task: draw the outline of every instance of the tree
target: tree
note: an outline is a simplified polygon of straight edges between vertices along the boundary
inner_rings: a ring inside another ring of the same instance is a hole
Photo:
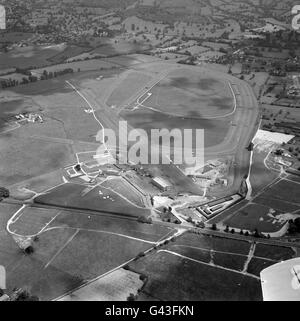
[[[187,220],[188,221],[186,222],[193,223],[193,219],[190,217],[188,217]]]
[[[135,295],[132,293],[131,292],[127,299],[127,301],[135,301],[136,299]]]
[[[212,230],[217,230],[217,227],[215,223],[213,223],[211,227]]]
[[[34,253],[34,249],[33,246],[29,245],[31,246],[26,247],[24,251],[25,253],[29,255],[33,253]]]
[[[256,237],[260,237],[260,235],[257,229],[255,229],[253,236]]]
[[[229,226],[227,225],[224,231],[227,233],[229,232]]]
[[[240,235],[244,235],[244,233],[242,229],[240,231]]]
[[[9,195],[9,190],[3,187],[0,187],[0,199],[3,198],[8,198],[10,194]]]
[[[300,231],[300,217],[299,217],[294,220],[294,224],[295,224],[298,230],[299,233]]]

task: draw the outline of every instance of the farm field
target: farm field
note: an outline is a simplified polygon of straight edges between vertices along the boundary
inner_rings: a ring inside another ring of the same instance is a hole
[[[114,192],[110,190],[105,189],[98,186],[94,188],[76,184],[69,183],[57,187],[43,195],[39,196],[35,199],[35,203],[40,204],[45,204],[64,207],[89,210],[136,217],[141,215],[146,216],[150,214],[150,211],[144,208],[139,207],[123,198]]]
[[[61,71],[68,68],[72,68],[76,73],[79,68],[81,72],[82,71],[87,71],[102,70],[115,68],[119,67],[115,64],[111,63],[99,59],[96,59],[92,60],[82,61],[76,62],[64,63],[51,66],[45,67],[39,69],[35,69],[31,71],[34,75],[41,75],[45,69],[48,73],[49,72]]]
[[[299,188],[296,186],[297,182],[284,179],[280,179],[269,187],[256,195],[250,204],[244,206],[240,205],[240,207],[234,207],[222,215],[222,220],[219,216],[218,221],[222,221],[224,225],[228,225],[233,228],[242,229],[253,231],[256,229],[260,232],[269,233],[276,233],[284,230],[286,226],[287,221],[293,217],[295,218],[299,215],[300,205],[299,201],[300,197]]]
[[[27,207],[14,224],[9,225],[9,229],[20,235],[40,233],[33,245],[35,252],[31,255],[25,255],[18,247],[6,230],[6,222],[21,206],[1,203],[0,208],[0,262],[10,271],[7,276],[7,286],[9,292],[15,287],[28,288],[32,294],[37,295],[42,300],[50,300],[62,295],[80,285],[85,281],[99,276],[135,257],[140,252],[153,246],[155,242],[167,235],[171,235],[174,231],[170,228],[153,225],[142,224],[135,221],[119,219],[115,217],[107,217],[83,213],[57,210],[34,207]]]
[[[50,172],[62,167],[67,163],[71,163],[72,159],[68,146],[62,143],[58,143],[48,142],[47,144],[43,141],[25,137],[20,137],[17,135],[8,133],[0,136],[1,154],[0,180],[1,185],[8,186],[34,177],[45,173]]]
[[[58,45],[49,47],[45,46],[35,46],[19,47],[15,48],[7,53],[0,53],[0,60],[6,63],[0,63],[0,69],[6,69],[9,67],[18,67],[23,68],[44,66],[50,64],[49,59],[54,56],[61,52],[62,52],[66,49],[66,45],[60,44],[62,45]]]
[[[159,251],[158,253],[150,255],[143,259],[130,264],[130,268],[134,271],[147,275],[149,279],[145,287],[143,288],[142,293],[159,300],[189,301],[190,300],[200,301],[239,300],[261,300],[261,294],[260,281],[255,278],[248,277],[238,273],[220,269],[176,256],[167,252]]]
[[[126,301],[131,293],[135,295],[139,289],[143,286],[143,281],[140,280],[139,275],[131,271],[126,270],[121,268],[113,272],[108,275],[93,282],[87,285],[82,287],[69,295],[63,297],[58,301]]]
[[[261,270],[282,260],[293,258],[296,253],[291,247],[271,246],[257,242],[236,240],[199,234],[185,233],[174,241],[170,242],[157,251],[129,264],[130,270],[147,276],[148,280],[140,295],[139,300],[150,298],[158,300],[230,300],[238,301],[262,300],[262,296],[259,275]]]

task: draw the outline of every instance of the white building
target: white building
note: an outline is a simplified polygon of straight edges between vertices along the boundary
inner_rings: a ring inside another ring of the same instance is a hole
[[[152,179],[152,183],[161,190],[163,191],[167,191],[171,189],[172,189],[172,184],[166,180],[161,177],[156,177]]]

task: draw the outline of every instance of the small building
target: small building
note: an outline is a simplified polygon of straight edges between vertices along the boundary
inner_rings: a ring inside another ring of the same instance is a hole
[[[168,191],[172,189],[172,184],[166,180],[161,177],[154,177],[152,180],[152,184],[159,188],[160,190],[164,191]]]

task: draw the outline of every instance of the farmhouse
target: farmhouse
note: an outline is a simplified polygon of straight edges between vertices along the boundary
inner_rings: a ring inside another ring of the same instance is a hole
[[[161,190],[163,191],[167,191],[171,189],[172,189],[172,184],[161,177],[156,177],[152,179],[152,184],[156,186]]]

